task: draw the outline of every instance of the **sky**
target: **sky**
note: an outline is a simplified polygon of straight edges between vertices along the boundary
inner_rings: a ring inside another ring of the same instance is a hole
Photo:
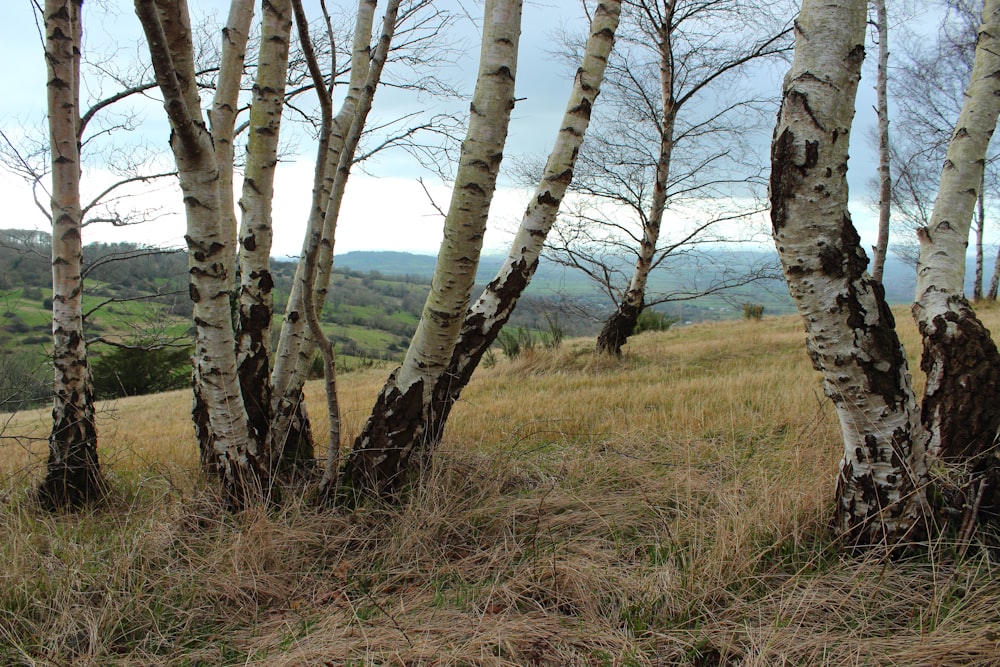
[[[450,193],[449,186],[434,174],[421,170],[399,154],[377,160],[351,175],[338,229],[337,251],[366,250],[397,250],[433,254],[439,245],[444,221],[436,208],[446,208]],[[572,71],[551,55],[552,35],[557,28],[584,29],[579,0],[528,0],[525,4],[516,91],[517,101],[508,138],[506,165],[521,156],[543,160],[554,139],[572,80]],[[4,0],[4,20],[0,25],[0,43],[5,51],[17,55],[0,74],[7,95],[0,96],[0,129],[13,138],[45,128],[45,71],[41,43],[29,0]],[[272,255],[293,256],[300,252],[310,198],[314,144],[301,132],[288,148],[277,171],[274,210],[275,237]],[[112,63],[131,62],[141,47],[141,31],[129,0],[106,0],[107,11],[95,0],[85,4],[85,54],[106,54]],[[127,241],[177,247],[183,246],[183,218],[178,187],[163,184],[135,205],[159,211],[153,221],[129,229],[96,224],[85,229],[85,242]],[[859,91],[857,126],[852,137],[851,185],[858,201],[853,207],[854,217],[864,239],[874,238],[873,215],[866,203],[868,173],[874,173],[875,157],[861,139],[874,120],[872,81],[867,80]],[[508,176],[501,179],[484,245],[487,252],[503,252],[530,196]],[[48,222],[35,206],[30,190],[20,178],[0,169],[0,201],[5,202],[0,227],[48,229]],[[444,70],[444,76],[467,94],[473,87],[477,55],[476,26],[470,18],[459,19],[450,42],[459,54],[455,64]],[[171,167],[167,143],[169,131],[161,105],[153,98],[136,105],[143,140],[155,154],[150,160]],[[407,98],[390,91],[376,95],[376,113],[391,114],[395,106],[438,104],[432,100]],[[84,195],[98,192],[112,180],[107,171],[92,165],[85,172]],[[192,13],[224,17],[227,3],[220,0],[191,0]],[[445,4],[474,17],[482,8],[475,0],[441,0]],[[775,69],[760,76],[760,85],[778,90],[781,72]],[[306,12],[318,18],[318,0],[306,0]],[[91,84],[84,93],[96,98],[108,92]]]

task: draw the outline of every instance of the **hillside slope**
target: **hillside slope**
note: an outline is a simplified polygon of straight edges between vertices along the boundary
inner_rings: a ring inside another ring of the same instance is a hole
[[[0,578],[0,663],[156,665],[607,665],[635,666],[912,665],[995,665],[1000,651],[1000,581],[995,553],[976,542],[963,557],[945,538],[931,546],[929,555],[896,561],[845,555],[827,533],[840,443],[836,420],[806,355],[801,324],[795,317],[701,324],[633,338],[622,361],[593,357],[587,340],[569,341],[557,350],[538,349],[478,370],[450,421],[432,470],[399,507],[364,505],[351,511],[317,512],[293,495],[282,508],[228,517],[210,489],[196,482],[197,452],[189,421],[190,397],[187,391],[124,400],[101,406],[101,453],[118,491],[106,512],[52,518],[29,508],[23,495],[44,461],[45,411],[5,419],[0,552],[7,576]],[[372,368],[342,378],[345,447],[362,424],[387,371]],[[916,332],[902,309],[897,316],[915,373]],[[313,415],[322,422],[319,385],[307,387]],[[1000,309],[989,307],[983,319],[1000,330]]]

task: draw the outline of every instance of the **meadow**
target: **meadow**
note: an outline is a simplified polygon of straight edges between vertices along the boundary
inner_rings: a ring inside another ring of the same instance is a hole
[[[621,361],[592,355],[592,340],[570,339],[554,350],[537,347],[479,370],[456,407],[432,466],[399,507],[367,503],[350,510],[320,511],[309,506],[307,491],[286,490],[284,505],[232,515],[222,512],[211,486],[199,481],[188,391],[120,400],[100,406],[101,457],[114,490],[106,508],[56,517],[37,510],[27,496],[44,467],[47,411],[4,416],[0,462],[0,665],[422,665],[557,666],[1000,665],[1000,569],[994,535],[978,535],[967,550],[943,538],[901,559],[843,552],[828,530],[841,443],[834,413],[806,356],[801,321],[792,316],[698,324],[634,337]],[[360,429],[388,369],[359,370],[340,378],[346,447]],[[918,338],[907,311],[896,315],[917,378]],[[325,433],[320,385],[307,386],[315,433]],[[997,332],[1000,309],[985,306],[984,321]]]

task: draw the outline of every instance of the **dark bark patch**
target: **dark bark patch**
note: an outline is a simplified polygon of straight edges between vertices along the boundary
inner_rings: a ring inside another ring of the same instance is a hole
[[[314,440],[303,393],[300,389],[294,399],[281,401],[277,409],[287,419],[288,429],[282,434],[276,434],[277,440],[272,443],[273,450],[270,457],[273,474],[287,484],[310,478],[316,471],[316,464]]]
[[[264,294],[268,294],[273,290],[274,282],[271,272],[267,270],[264,270],[255,275],[258,281],[258,287]]]
[[[537,259],[529,265],[523,257],[513,264],[510,271],[502,278],[498,277],[489,283],[485,291],[493,295],[496,300],[495,310],[487,316],[482,313],[470,313],[466,315],[449,366],[436,383],[429,408],[425,436],[432,445],[439,441],[451,409],[483,357],[509,319],[519,298],[526,288],[538,265]]]
[[[547,190],[537,196],[536,201],[540,206],[557,206],[560,204],[560,200],[552,196],[550,192]]]
[[[584,98],[580,103],[568,111],[568,113],[587,119],[590,118],[592,111],[592,106],[590,101]]]
[[[341,477],[347,486],[344,490],[351,497],[370,495],[390,499],[400,491],[410,469],[410,461],[413,453],[419,451],[425,443],[422,441],[425,407],[423,403],[423,380],[419,380],[403,391],[396,384],[397,369],[380,392],[372,411],[347,460]]]

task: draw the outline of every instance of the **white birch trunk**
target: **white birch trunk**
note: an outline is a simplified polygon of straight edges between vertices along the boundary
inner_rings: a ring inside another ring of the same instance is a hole
[[[485,6],[482,49],[469,126],[463,148],[430,294],[402,365],[391,374],[346,464],[345,479],[357,490],[382,494],[396,491],[408,472],[412,454],[425,444],[424,429],[436,382],[448,368],[469,302],[513,106],[522,1],[518,0],[487,0]]]
[[[467,313],[447,371],[437,380],[426,434],[431,442],[439,442],[450,411],[484,355],[509,319],[521,295],[534,275],[544,244],[572,178],[576,160],[590,122],[592,110],[598,96],[619,21],[622,4],[620,0],[606,0],[595,7],[590,33],[559,130],[540,182],[526,209],[505,261],[496,275]]]
[[[806,324],[808,349],[814,365],[823,374],[825,391],[835,405],[843,436],[844,454],[839,471],[835,528],[849,544],[894,544],[921,531],[924,508],[923,487],[926,473],[923,438],[907,365],[881,285],[865,273],[867,261],[849,215],[846,173],[849,139],[864,48],[866,0],[829,3],[822,0],[805,0],[797,22],[794,62],[784,81],[783,100],[772,148],[771,196],[773,233],[791,293]]]
[[[252,0],[230,0],[226,25],[220,33],[222,42],[216,89],[208,115],[210,135],[215,153],[215,162],[218,168],[222,249],[218,264],[225,267],[230,277],[230,291],[236,289],[235,278],[237,248],[236,222],[233,191],[234,155],[233,142],[236,114],[245,60],[245,50],[253,14]],[[213,476],[217,471],[212,436],[213,429],[208,420],[209,410],[202,402],[201,392],[195,390],[193,400],[194,427],[199,441],[203,469]],[[171,45],[179,70],[185,72],[189,65],[193,68],[193,48],[191,54],[178,52],[188,47],[183,40]],[[194,103],[193,93],[188,91],[189,103]],[[186,81],[191,75],[184,73],[179,76]],[[199,99],[197,107],[201,117]]]
[[[989,288],[987,293],[986,298],[993,301],[997,301],[997,295],[1000,290],[1000,247],[998,247]]]
[[[221,59],[217,85],[209,115],[210,129],[220,176],[219,187],[222,200],[221,209],[223,230],[228,264],[235,272],[237,249],[237,225],[234,196],[234,142],[235,124],[245,62],[245,52],[254,11],[252,0],[231,0],[226,26],[221,32],[222,40]],[[262,38],[261,51],[267,47]]]
[[[1000,356],[990,336],[964,297],[965,258],[972,218],[982,184],[987,147],[995,129],[1000,105],[1000,0],[986,0],[969,87],[946,156],[930,224],[918,232],[921,248],[913,313],[923,338],[922,368],[928,376],[922,411],[924,426],[930,435],[930,452],[947,460],[964,461],[991,452],[1000,423]],[[975,466],[997,467],[996,462],[977,461]]]
[[[240,384],[254,437],[263,451],[269,452],[271,426],[270,337],[273,308],[272,290],[274,285],[269,262],[273,234],[272,211],[275,172],[288,66],[292,13],[290,0],[271,0],[263,4],[260,53],[250,115],[246,165],[240,207],[242,211],[239,258],[240,275],[238,354]]]
[[[185,0],[136,0],[136,10],[147,36],[154,68],[172,130],[170,143],[174,154],[185,205],[189,262],[189,290],[194,309],[195,347],[193,361],[195,404],[205,415],[195,414],[195,423],[208,423],[210,432],[200,434],[200,444],[210,451],[212,462],[221,479],[227,504],[234,509],[240,509],[270,490],[256,444],[250,437],[250,428],[239,385],[230,304],[233,268],[227,259],[232,256],[226,246],[224,198],[220,190],[220,173],[211,136],[207,130],[199,107],[194,75],[190,23]]]
[[[82,213],[80,200],[79,101],[79,68],[82,26],[82,0],[47,0],[44,7],[45,49],[48,77],[47,98],[52,174],[51,214],[52,218],[52,319],[54,378],[52,420],[46,476],[39,489],[39,500],[48,507],[79,506],[98,499],[102,494],[104,483],[99,468],[92,384],[83,329],[82,306]]]
[[[326,338],[321,329],[319,314],[325,302],[332,268],[337,225],[344,194],[355,156],[389,52],[397,22],[400,0],[389,0],[383,19],[381,33],[369,64],[366,78],[355,103],[356,108],[350,129],[345,137],[336,139],[342,146],[324,218],[322,238],[310,237],[311,242],[303,259],[305,274],[302,286],[312,285],[312,297],[304,302],[312,343],[321,350],[324,362],[325,389],[329,424],[327,462],[321,485],[323,494],[336,487],[340,455],[340,419],[336,383],[336,364],[334,347]]]

